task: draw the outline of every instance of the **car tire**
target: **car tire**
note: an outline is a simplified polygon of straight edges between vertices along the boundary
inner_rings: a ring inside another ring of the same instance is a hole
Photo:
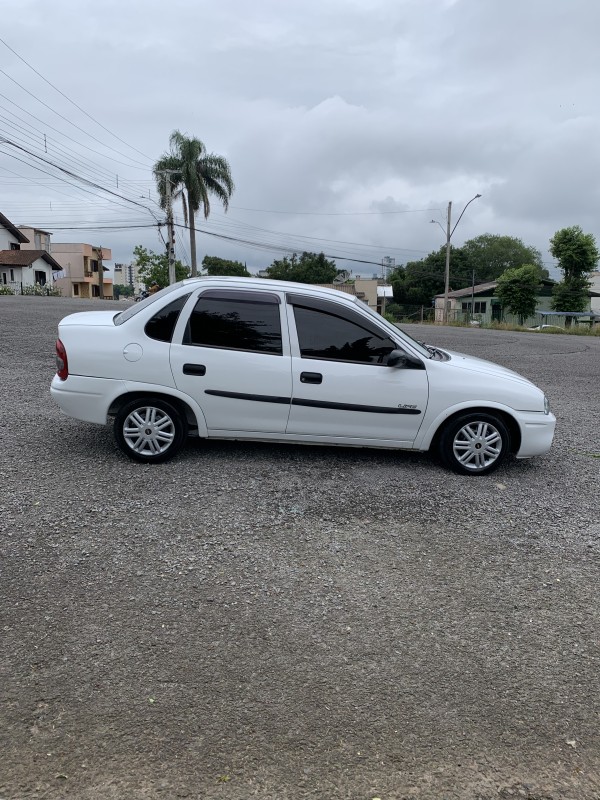
[[[455,418],[446,425],[439,438],[438,447],[439,456],[443,464],[457,473],[468,475],[486,475],[497,469],[509,455],[511,442],[509,429],[501,417],[491,413],[467,413]]]
[[[136,399],[125,404],[116,415],[114,423],[114,434],[118,446],[126,455],[135,460],[146,463],[160,463],[171,459],[180,451],[186,439],[188,430],[185,416],[172,404],[162,399],[148,396]]]

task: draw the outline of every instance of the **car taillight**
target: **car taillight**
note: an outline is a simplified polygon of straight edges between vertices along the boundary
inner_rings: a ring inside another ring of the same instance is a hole
[[[68,376],[68,363],[66,350],[61,340],[59,338],[56,342],[56,359],[57,375],[61,380],[66,380]]]

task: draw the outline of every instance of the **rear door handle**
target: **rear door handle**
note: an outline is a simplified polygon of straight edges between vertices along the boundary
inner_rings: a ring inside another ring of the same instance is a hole
[[[300,380],[302,383],[317,384],[321,384],[323,379],[322,373],[310,372],[302,372],[300,375]]]
[[[183,374],[189,375],[202,376],[206,375],[206,366],[199,364],[190,364],[188,363],[183,365]]]

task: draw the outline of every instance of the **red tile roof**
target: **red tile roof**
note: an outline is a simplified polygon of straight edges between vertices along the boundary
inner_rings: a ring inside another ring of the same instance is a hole
[[[44,250],[0,250],[0,266],[15,267],[29,266],[35,261],[41,258],[49,264],[56,271],[64,269],[51,255]]]

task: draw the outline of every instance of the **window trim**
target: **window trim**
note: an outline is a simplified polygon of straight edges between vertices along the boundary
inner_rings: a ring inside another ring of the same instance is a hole
[[[276,294],[270,292],[258,290],[256,291],[251,291],[240,289],[216,289],[207,289],[199,293],[196,302],[203,298],[208,298],[226,301],[231,300],[250,303],[248,304],[281,304],[281,298]]]
[[[143,328],[145,336],[153,341],[168,344],[172,344],[176,328],[182,313],[188,300],[192,293],[190,292],[187,294],[181,295],[168,303],[148,319]],[[180,301],[182,301],[182,305],[178,312],[176,320],[169,339],[162,339],[152,336],[148,333],[147,329],[150,324],[156,317],[158,315],[162,313],[171,306]]]
[[[329,315],[360,328],[370,335],[383,340],[388,340],[395,345],[394,349],[404,349],[383,329],[374,324],[359,313],[340,304],[328,300],[287,293],[286,298],[289,305],[311,311],[315,311]],[[304,360],[344,363],[374,367],[387,367],[386,362],[377,362],[338,358],[334,358],[321,355],[303,355],[296,318],[294,313],[294,322],[300,358]]]
[[[237,289],[222,288],[214,289],[202,290],[195,298],[190,312],[185,323],[181,344],[187,347],[194,347],[234,352],[244,352],[256,355],[283,357],[285,348],[284,334],[285,328],[281,316],[281,300],[278,295],[270,292],[256,291],[249,291]],[[190,326],[191,320],[198,303],[204,299],[223,301],[231,301],[244,303],[250,306],[264,305],[272,307],[277,306],[279,310],[279,327],[280,345],[279,350],[275,351],[253,349],[245,347],[233,347],[225,345],[198,343],[191,341]]]

